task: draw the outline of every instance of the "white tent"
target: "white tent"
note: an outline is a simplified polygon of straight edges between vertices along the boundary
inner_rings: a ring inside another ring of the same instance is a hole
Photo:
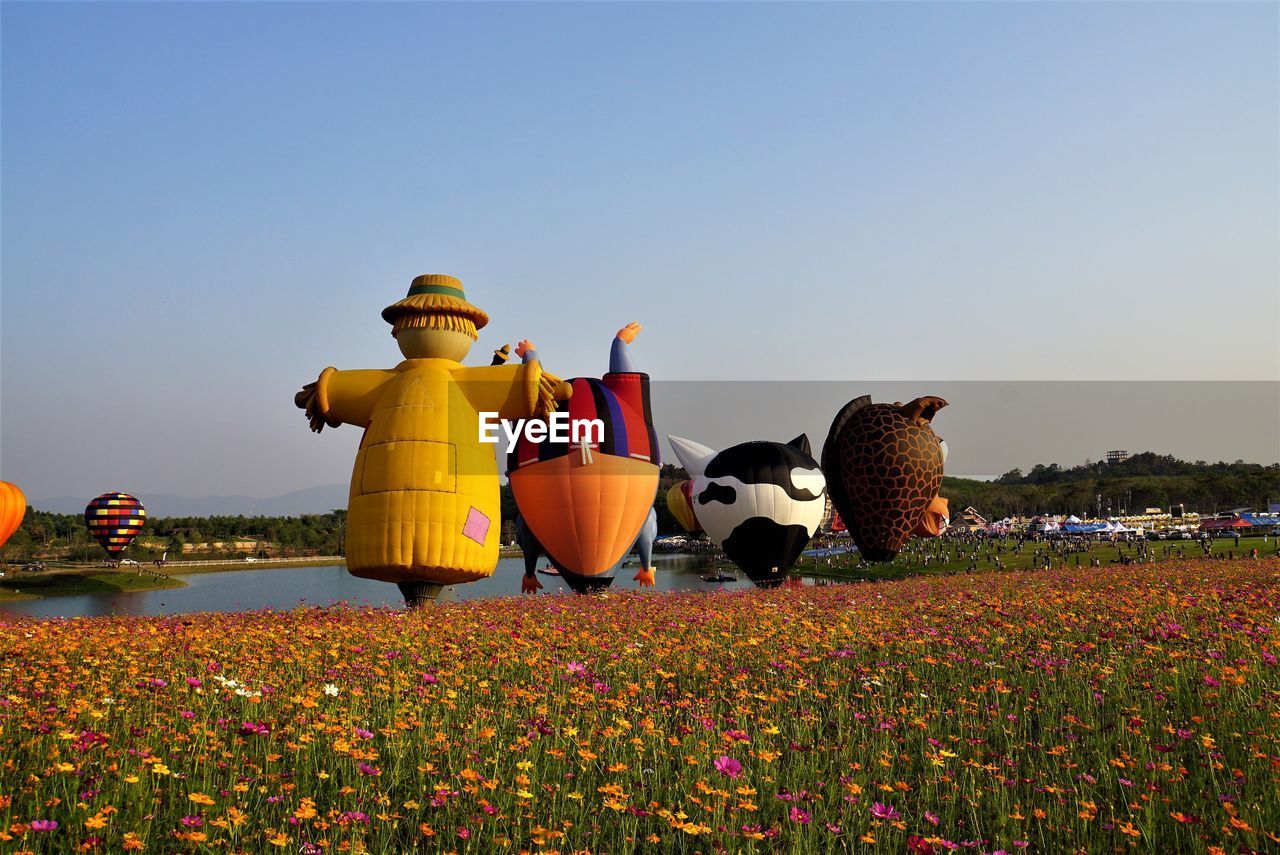
[[[1078,524],[1083,521],[1078,517],[1073,514],[1073,515],[1068,516],[1064,522],[1067,524]]]

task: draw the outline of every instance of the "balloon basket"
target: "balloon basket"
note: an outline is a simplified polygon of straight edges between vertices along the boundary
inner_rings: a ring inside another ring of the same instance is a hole
[[[406,607],[410,609],[417,609],[432,604],[438,597],[444,586],[438,583],[424,582],[399,582],[397,584],[405,600]]]

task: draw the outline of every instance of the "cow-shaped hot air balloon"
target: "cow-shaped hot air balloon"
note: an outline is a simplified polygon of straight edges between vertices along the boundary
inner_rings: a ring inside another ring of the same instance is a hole
[[[819,527],[825,512],[825,480],[821,469],[811,456],[807,437],[802,435],[786,444],[764,441],[746,442],[718,452],[683,438],[669,437],[672,446],[692,480],[692,507],[705,532],[750,579],[761,587],[778,586]]]
[[[121,492],[109,492],[101,495],[91,501],[86,508],[84,513],[86,524],[90,533],[103,547],[113,559],[117,559],[143,528],[146,518],[146,512],[142,503],[134,496]]]
[[[946,447],[930,427],[933,416],[948,403],[939,397],[920,397],[907,404],[873,404],[867,395],[847,403],[834,419],[822,453],[822,466],[837,509],[851,533],[863,557],[872,561],[890,561],[918,526],[926,536],[933,527],[940,531],[938,516],[945,516],[946,508],[933,505],[942,481]],[[924,519],[928,513],[935,513],[935,519]]]
[[[634,322],[620,330],[612,341],[609,370],[602,378],[573,378],[566,431],[570,441],[533,441],[526,428],[508,454],[508,478],[525,527],[572,588],[580,592],[605,588],[639,536],[652,512],[658,484],[660,458],[650,410],[648,376],[634,368],[628,347],[642,328]],[[649,556],[642,555],[644,565],[635,577],[643,586],[655,584]],[[532,588],[527,575],[522,588]],[[590,427],[598,421],[602,433]]]
[[[671,486],[666,495],[666,506],[681,527],[690,534],[696,534],[703,530],[693,509],[692,502],[692,496],[693,480],[686,479]]]
[[[0,547],[2,547],[19,527],[25,514],[27,504],[25,496],[22,490],[12,483],[0,481]]]

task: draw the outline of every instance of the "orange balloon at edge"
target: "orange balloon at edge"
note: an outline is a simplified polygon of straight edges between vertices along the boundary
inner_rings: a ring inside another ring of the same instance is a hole
[[[20,488],[9,482],[0,481],[0,548],[4,545],[20,525],[24,517],[27,504],[26,496]]]

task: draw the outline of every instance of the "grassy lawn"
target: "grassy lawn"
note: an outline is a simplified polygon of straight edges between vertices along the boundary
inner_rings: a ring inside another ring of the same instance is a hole
[[[184,586],[180,580],[143,574],[127,570],[95,569],[91,570],[56,570],[39,573],[15,573],[10,570],[0,582],[0,600],[39,599],[54,596],[113,593],[180,587]]]
[[[975,546],[945,538],[934,540],[911,540],[893,562],[884,564],[868,564],[860,562],[857,554],[820,558],[801,557],[792,572],[854,580],[878,580],[903,578],[916,575],[940,575],[977,570],[1027,570],[1040,568],[1046,553],[1051,558],[1053,567],[1088,567],[1095,557],[1103,566],[1122,564],[1126,556],[1131,562],[1156,563],[1181,559],[1188,560],[1202,558],[1205,550],[1195,540],[1151,541],[1140,555],[1138,544],[1089,543],[1087,551],[1062,553],[1046,543],[1025,543],[1019,552],[1017,540],[996,541]],[[1214,556],[1247,558],[1256,546],[1260,557],[1275,557],[1280,543],[1276,538],[1241,538],[1238,547],[1231,538],[1214,541],[1211,551]]]
[[[214,572],[262,570],[333,564],[343,558],[322,557],[315,559],[304,558],[280,562],[248,562],[237,560],[192,566],[175,563],[168,564],[162,575],[149,565],[143,565],[141,574],[134,568],[111,569],[98,566],[60,567],[38,573],[18,572],[11,566],[6,569],[6,576],[0,580],[0,601],[39,599],[60,596],[143,591],[183,587],[184,583],[174,576]]]

